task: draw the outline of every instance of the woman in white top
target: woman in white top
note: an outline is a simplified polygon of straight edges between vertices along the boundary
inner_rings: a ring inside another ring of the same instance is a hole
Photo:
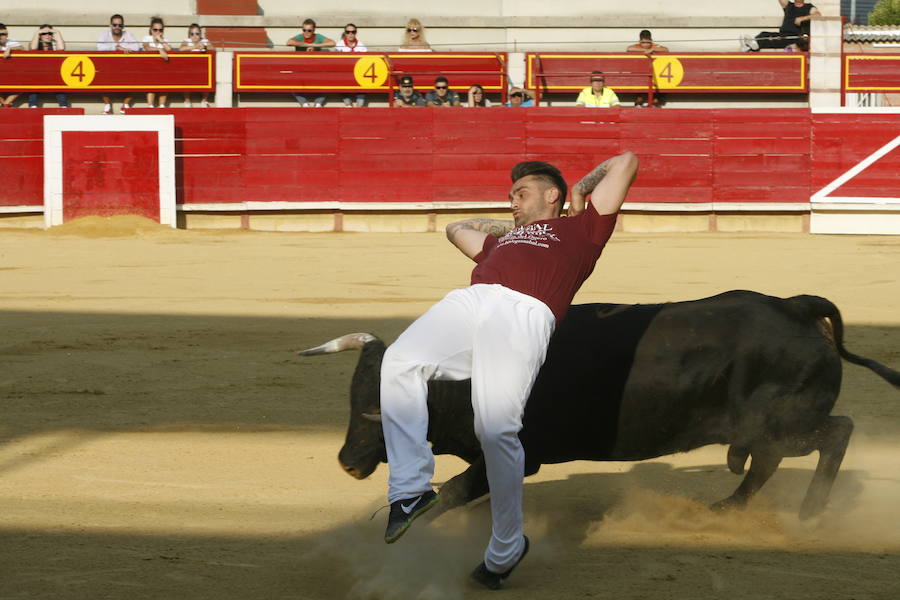
[[[412,18],[408,20],[405,30],[403,45],[399,49],[400,52],[432,52],[431,46],[427,42],[425,38],[425,31],[424,27],[418,19]]]
[[[214,50],[213,46],[202,34],[201,27],[196,23],[192,23],[189,27],[188,34],[188,38],[181,43],[179,50],[183,51],[202,52],[208,52]],[[204,108],[208,108],[209,104],[208,100],[209,92],[203,92],[200,105]],[[189,93],[185,92],[184,97],[184,106],[191,109],[192,105]]]
[[[164,31],[165,27],[162,19],[158,17],[152,17],[149,31],[149,35],[144,37],[142,41],[143,49],[147,51],[154,50],[158,50],[162,59],[168,61],[168,56],[167,52],[172,51],[172,47],[164,37]],[[147,92],[147,102],[150,108],[154,108],[156,95],[154,92]],[[160,94],[159,99],[159,107],[164,109],[167,99],[167,94]]]

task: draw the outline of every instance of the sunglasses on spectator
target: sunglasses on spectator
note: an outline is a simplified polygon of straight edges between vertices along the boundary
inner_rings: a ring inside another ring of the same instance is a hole
[[[301,30],[305,33],[310,33],[314,32],[314,29],[307,29],[305,28]]]
[[[193,31],[188,33],[190,34],[188,35],[195,36],[195,35],[197,36],[201,35],[201,32],[197,31]]]
[[[409,32],[417,32],[420,30],[417,28],[407,28],[406,31]]]
[[[152,28],[152,31],[156,31],[160,32],[164,30],[163,28]]]
[[[353,30],[345,30],[343,31],[347,34],[356,34],[357,32],[357,30],[355,29]]]
[[[605,81],[605,79],[601,78],[593,78],[592,77],[591,82],[601,82],[601,83]]]
[[[124,23],[111,23],[111,27],[115,27],[117,28],[124,27]]]
[[[44,31],[40,32],[40,35],[52,35],[52,32],[50,31]]]
[[[448,86],[444,85],[438,86],[440,85],[435,85],[437,86],[434,86],[436,90],[444,90],[448,89]]]

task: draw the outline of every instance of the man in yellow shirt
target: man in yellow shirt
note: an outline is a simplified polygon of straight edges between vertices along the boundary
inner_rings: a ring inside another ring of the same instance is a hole
[[[594,70],[591,76],[591,86],[583,89],[580,93],[576,101],[576,106],[591,107],[616,107],[620,106],[620,102],[616,94],[611,88],[605,87],[605,79],[602,71]]]

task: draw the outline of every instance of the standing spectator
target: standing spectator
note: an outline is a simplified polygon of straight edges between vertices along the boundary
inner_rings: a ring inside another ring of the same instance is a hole
[[[183,41],[179,48],[180,51],[203,52],[209,52],[214,49],[213,45],[202,34],[201,27],[196,23],[192,23],[189,27],[188,38]],[[203,92],[201,100],[201,104],[202,108],[208,108],[209,104],[208,97],[210,92]],[[187,91],[184,95],[184,105],[187,109],[192,107],[190,95]]]
[[[104,31],[99,38],[97,42],[97,51],[119,51],[127,54],[132,51],[137,51],[141,49],[141,45],[137,41],[125,28],[123,15],[115,14],[110,17],[110,28]],[[104,107],[103,114],[112,114],[113,110],[110,96],[103,96]],[[124,114],[126,109],[131,107],[132,96],[127,96],[123,99],[123,103],[119,111]]]
[[[591,86],[583,89],[580,93],[576,101],[576,106],[589,107],[616,107],[620,106],[620,102],[616,94],[611,88],[605,87],[605,77],[601,71],[594,70],[591,76]]]
[[[414,89],[413,78],[409,75],[401,77],[399,84],[399,90],[395,92],[394,99],[394,106],[403,108],[410,107],[418,107],[427,105],[426,101],[420,92]]]
[[[426,101],[429,106],[460,106],[460,101],[458,93],[449,89],[449,83],[447,77],[440,76],[435,79],[433,90],[428,92],[425,97]]]
[[[335,51],[348,53],[367,52],[367,48],[358,38],[358,28],[354,23],[349,23],[344,26],[343,34],[335,47]],[[347,94],[343,98],[344,107],[361,107],[365,105],[366,94],[359,93],[356,95],[355,104],[353,97]]]
[[[335,47],[336,43],[331,39],[326,37],[321,34],[316,33],[316,22],[310,18],[303,20],[301,33],[289,39],[286,44],[295,48],[295,51],[321,51],[325,48]],[[294,91],[293,95],[299,104],[304,107],[309,107],[310,105],[306,97]],[[326,100],[325,96],[320,96],[314,99],[314,107],[320,107],[324,106]]]
[[[425,38],[425,28],[418,19],[412,18],[407,21],[403,41],[403,43],[399,49],[400,52],[431,52],[432,48],[427,42]]]
[[[535,107],[533,94],[527,89],[516,87],[511,87],[509,91],[509,100],[506,106],[509,107]]]
[[[654,42],[650,30],[640,30],[638,43],[633,44],[627,47],[626,51],[634,53],[644,53],[648,58],[652,58],[654,53],[663,53],[668,52],[668,48]],[[646,95],[640,94],[635,97],[635,107],[644,107],[646,104]],[[664,102],[664,97],[660,94],[654,94],[653,106],[660,107]]]
[[[753,38],[742,36],[742,51],[758,51],[762,48],[769,49],[782,49],[796,42],[804,37],[808,38],[810,33],[810,22],[813,16],[822,16],[818,9],[813,4],[808,4],[803,0],[778,0],[784,14],[783,22],[778,32],[761,32]]]
[[[160,17],[152,17],[148,35],[142,39],[143,49],[147,51],[158,50],[160,56],[164,61],[168,61],[168,52],[173,50],[170,44],[164,37],[164,31],[165,27],[163,21]],[[148,92],[146,96],[149,108],[155,108],[156,93],[152,92]],[[167,94],[160,94],[158,108],[165,108],[167,100]]]
[[[65,50],[65,44],[60,32],[47,23],[39,27],[33,36],[29,46],[31,50],[40,51],[44,51]],[[59,107],[64,108],[69,108],[70,106],[66,93],[56,93],[56,97]],[[28,100],[30,108],[38,108],[38,100],[39,98],[37,93],[31,93]]]
[[[486,97],[483,87],[480,85],[475,84],[469,88],[467,96],[467,102],[462,106],[469,107],[491,107],[491,102]]]
[[[20,43],[8,38],[8,32],[5,24],[0,23],[0,49],[3,53],[3,58],[6,59],[10,58],[13,49],[22,47]],[[6,97],[0,96],[0,106],[9,108],[17,98],[19,94],[10,94]]]

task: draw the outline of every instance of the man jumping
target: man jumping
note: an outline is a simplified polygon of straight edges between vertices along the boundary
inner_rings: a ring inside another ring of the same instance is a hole
[[[435,505],[439,498],[431,486],[435,460],[426,439],[428,427],[427,384],[431,379],[471,380],[475,432],[482,446],[491,496],[492,536],[481,563],[471,577],[488,588],[497,589],[527,553],[529,542],[523,534],[522,496],[525,454],[518,437],[526,401],[545,356],[551,334],[593,268],[613,230],[617,214],[636,175],[639,161],[628,151],[602,163],[573,187],[568,218],[560,217],[568,188],[559,170],[546,162],[521,162],[512,169],[509,199],[514,222],[485,219],[464,220],[447,226],[448,239],[476,264],[469,287],[450,292],[405,330],[385,352],[381,370],[381,412],[390,471],[388,499],[391,507],[384,541],[391,544],[401,537],[413,520]]]

